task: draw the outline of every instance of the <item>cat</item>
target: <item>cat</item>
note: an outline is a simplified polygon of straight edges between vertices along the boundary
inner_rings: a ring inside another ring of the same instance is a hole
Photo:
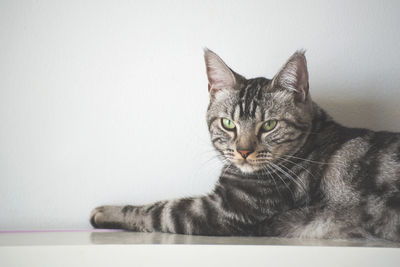
[[[337,123],[311,99],[306,58],[304,51],[296,51],[272,79],[260,78],[247,79],[230,69],[219,56],[206,48],[204,53],[210,99],[206,117],[212,143],[224,162],[224,167],[213,191],[207,195],[158,202],[142,206],[101,206],[92,211],[90,222],[95,228],[118,228],[135,231],[151,232],[155,231],[181,234],[223,236],[271,236],[278,237],[347,239],[352,238],[377,238],[400,242],[400,133],[376,132],[370,130],[345,127]]]

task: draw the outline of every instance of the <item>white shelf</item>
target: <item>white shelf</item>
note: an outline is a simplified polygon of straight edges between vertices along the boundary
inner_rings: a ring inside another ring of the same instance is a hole
[[[400,244],[381,241],[371,241],[367,242],[358,240],[347,241],[333,240],[307,240],[253,237],[212,237],[177,235],[157,233],[109,232],[39,232],[37,233],[6,233],[0,234],[0,266],[127,266],[248,266],[289,266],[293,267],[302,266],[321,266],[325,267],[334,266],[382,266],[387,267],[400,265]]]

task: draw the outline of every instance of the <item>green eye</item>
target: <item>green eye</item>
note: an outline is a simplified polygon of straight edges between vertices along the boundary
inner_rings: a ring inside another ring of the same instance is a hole
[[[270,120],[266,122],[265,122],[262,127],[262,129],[266,132],[273,130],[276,126],[277,124],[277,120]]]
[[[236,128],[235,124],[233,123],[234,122],[226,118],[222,118],[222,125],[225,129],[230,130],[232,130]]]

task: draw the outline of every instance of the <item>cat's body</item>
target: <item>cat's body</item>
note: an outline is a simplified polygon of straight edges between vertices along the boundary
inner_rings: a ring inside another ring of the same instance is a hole
[[[91,222],[93,226],[103,228],[119,228],[137,231],[158,231],[174,233],[204,235],[251,235],[316,238],[382,238],[400,242],[400,134],[342,127],[335,122],[311,100],[308,90],[308,76],[305,58],[302,52],[295,53],[272,80],[263,78],[247,79],[231,71],[216,54],[206,49],[205,55],[211,100],[207,113],[207,120],[213,145],[220,152],[225,164],[214,190],[206,196],[163,201],[144,206],[103,206],[92,211]]]

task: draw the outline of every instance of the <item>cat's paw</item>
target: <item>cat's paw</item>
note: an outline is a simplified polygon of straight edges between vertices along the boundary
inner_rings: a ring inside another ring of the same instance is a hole
[[[94,209],[91,213],[90,217],[90,221],[91,225],[95,228],[101,228],[100,226],[104,220],[104,215],[103,213],[104,207],[102,206]]]
[[[121,208],[116,206],[102,206],[95,208],[91,213],[90,217],[90,221],[91,225],[95,228],[119,229],[123,228],[123,217],[121,217]]]

